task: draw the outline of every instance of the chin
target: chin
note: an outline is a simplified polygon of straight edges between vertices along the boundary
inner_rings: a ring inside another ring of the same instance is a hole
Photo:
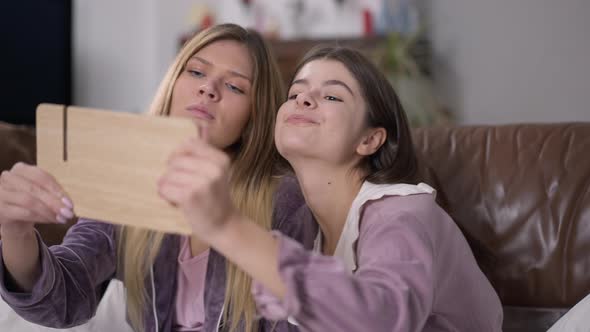
[[[293,158],[303,157],[309,155],[312,151],[311,146],[307,140],[292,137],[277,140],[276,143],[277,149],[281,155],[286,159],[289,160]]]

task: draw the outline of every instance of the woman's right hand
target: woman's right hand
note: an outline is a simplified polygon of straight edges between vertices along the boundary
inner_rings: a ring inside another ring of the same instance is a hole
[[[10,171],[3,171],[0,176],[0,225],[3,236],[23,234],[32,231],[35,223],[56,223],[63,224],[74,217],[73,204],[63,188],[58,183],[53,176],[38,167],[17,162]]]

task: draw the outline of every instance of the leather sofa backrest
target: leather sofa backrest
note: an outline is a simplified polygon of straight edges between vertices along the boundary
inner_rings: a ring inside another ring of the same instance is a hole
[[[454,219],[470,235],[490,250],[495,259],[485,271],[498,293],[504,305],[546,307],[570,307],[590,292],[590,123],[565,123],[497,126],[437,127],[414,130],[414,140],[427,182],[438,190]]]
[[[22,126],[18,126],[1,122],[0,123],[0,171],[8,170],[16,163],[20,161],[32,164],[35,162],[36,151],[35,132],[33,128]]]

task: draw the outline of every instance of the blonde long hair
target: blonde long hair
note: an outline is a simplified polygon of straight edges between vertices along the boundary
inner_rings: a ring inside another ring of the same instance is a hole
[[[275,170],[275,162],[280,158],[275,148],[273,134],[276,112],[284,99],[284,87],[277,64],[268,47],[258,33],[233,24],[216,25],[203,31],[187,42],[170,67],[159,87],[149,110],[152,115],[169,116],[173,89],[177,79],[191,56],[208,45],[221,40],[233,40],[241,43],[248,48],[254,67],[251,101],[251,117],[238,142],[233,145],[233,158],[231,180],[232,200],[241,213],[267,229],[271,229],[272,217],[272,201],[275,184],[273,177]],[[119,239],[119,266],[127,292],[127,307],[129,319],[134,330],[143,331],[144,309],[147,303],[147,292],[145,288],[145,279],[160,249],[165,234],[126,226],[121,228]],[[224,319],[231,321],[230,331],[234,331],[242,319],[247,332],[258,328],[255,319],[255,305],[250,292],[251,278],[236,266],[228,261],[227,270]]]

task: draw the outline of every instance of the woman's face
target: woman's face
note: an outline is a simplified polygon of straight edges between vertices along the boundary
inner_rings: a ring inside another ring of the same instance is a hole
[[[173,89],[170,116],[192,117],[197,123],[208,128],[209,143],[221,149],[227,148],[238,140],[250,117],[253,73],[253,65],[247,47],[237,41],[223,40],[210,44],[194,54],[188,61],[176,82]]]
[[[288,97],[279,110],[275,130],[275,138],[277,147],[282,156],[290,161],[294,158],[316,158],[336,164],[347,164],[354,163],[362,157],[357,154],[357,148],[367,128],[365,118],[366,111],[365,102],[357,81],[342,63],[332,60],[313,60],[303,66],[297,74],[289,90]]]

